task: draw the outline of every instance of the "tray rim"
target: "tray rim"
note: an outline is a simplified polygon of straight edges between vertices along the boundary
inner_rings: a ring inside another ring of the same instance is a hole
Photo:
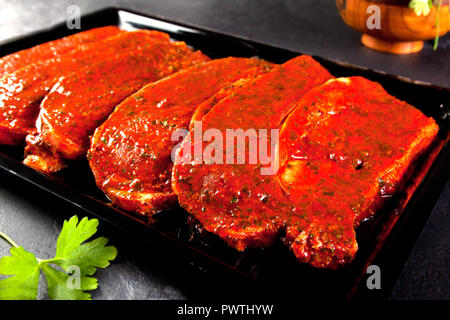
[[[217,35],[260,46],[264,46],[298,55],[304,54],[294,49],[254,40],[245,37],[224,32],[193,24],[182,22],[175,20],[121,7],[111,6],[90,12],[82,16],[82,19],[99,15],[101,14],[106,15],[113,14],[116,19],[120,22],[120,11],[152,19],[161,21],[194,30],[198,30],[205,33]],[[312,54],[308,54],[320,62],[322,61],[342,67],[358,71],[367,72],[389,80],[399,81],[409,85],[425,87],[434,90],[444,91],[445,93],[450,94],[450,87],[444,87],[426,82],[414,80],[406,77],[389,74],[385,72],[333,59],[326,58]],[[35,37],[47,33],[55,32],[53,31],[64,26],[64,22],[59,22],[45,28],[12,38],[0,42],[0,46],[11,45],[20,41],[25,41],[31,37]],[[0,162],[0,168],[10,174],[44,190],[52,195],[60,198],[72,205],[76,205],[77,203],[43,185],[39,184],[28,177],[21,175],[16,171],[6,168]],[[433,168],[443,161],[443,159],[450,151],[447,143],[440,151],[417,188],[414,192],[411,200],[417,197],[422,191],[424,183],[429,179],[431,174],[435,173]],[[192,251],[192,249],[209,260],[216,260],[215,263],[224,264],[221,260],[207,254],[189,244],[172,237],[162,232],[151,226],[160,236],[169,237]],[[117,209],[91,196],[75,190],[69,186],[52,181],[58,184],[58,187],[77,192],[77,197],[87,197],[91,201],[97,201],[100,205],[108,207],[122,215],[123,211]],[[116,225],[103,216],[88,208],[79,208],[86,212],[113,225]],[[227,269],[231,268],[238,273],[246,277],[247,275],[225,263]],[[397,221],[394,226],[394,230],[399,227],[401,221]],[[409,201],[407,207],[410,207],[413,201]],[[443,187],[437,197],[438,199],[442,193]],[[427,220],[432,213],[432,209],[427,216]],[[422,231],[426,224],[423,224],[420,229]],[[18,165],[24,166],[19,161]],[[75,32],[79,32],[86,29],[82,29]],[[433,208],[436,203],[437,200],[433,203]],[[409,251],[408,256],[410,255],[412,248]],[[415,243],[417,242],[418,238],[416,236]],[[129,217],[128,213],[127,215],[122,217]],[[146,229],[150,226],[145,225]],[[391,237],[395,230],[392,231]],[[15,161],[15,159],[9,159]]]

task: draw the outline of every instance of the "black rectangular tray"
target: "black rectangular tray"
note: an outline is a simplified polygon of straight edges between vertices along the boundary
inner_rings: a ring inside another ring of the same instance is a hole
[[[0,168],[7,173],[31,183],[64,200],[86,213],[109,223],[129,236],[135,237],[143,245],[156,252],[165,251],[180,263],[180,269],[193,266],[218,278],[231,277],[243,286],[256,286],[276,296],[296,298],[358,298],[377,297],[384,298],[388,296],[401,270],[450,175],[450,151],[447,143],[449,132],[448,117],[450,106],[450,89],[435,86],[319,57],[314,57],[336,77],[359,75],[381,83],[388,92],[417,107],[428,116],[432,116],[440,126],[440,138],[433,151],[434,156],[429,155],[417,164],[417,175],[422,171],[423,177],[406,205],[402,207],[405,195],[400,194],[390,200],[372,220],[363,223],[356,232],[360,248],[354,261],[346,267],[337,271],[315,269],[307,265],[297,263],[287,248],[280,243],[266,249],[249,249],[242,253],[228,247],[219,239],[202,231],[189,214],[180,208],[158,214],[151,225],[137,217],[112,207],[102,192],[97,189],[87,161],[76,163],[57,175],[47,176],[22,165],[23,148],[11,147],[0,147]],[[300,54],[294,51],[164,19],[117,8],[109,8],[82,17],[81,24],[82,30],[108,25],[117,25],[125,29],[154,29],[168,33],[173,39],[180,40],[214,58],[232,56],[259,57],[279,64]],[[63,37],[78,31],[67,29],[65,23],[1,45],[1,54],[4,55],[48,41]],[[377,264],[382,270],[382,290],[367,290],[366,281],[366,267],[371,264]],[[400,113],[392,117],[402,117]]]

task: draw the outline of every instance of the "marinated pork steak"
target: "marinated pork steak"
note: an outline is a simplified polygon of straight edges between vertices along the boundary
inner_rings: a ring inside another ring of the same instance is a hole
[[[237,164],[237,152],[233,154],[233,163],[224,163],[225,155],[216,150],[216,155],[220,156],[224,164],[196,163],[193,157],[186,157],[185,153],[186,149],[195,155],[195,149],[206,150],[210,143],[197,140],[193,143],[186,138],[179,149],[172,176],[172,186],[181,205],[198,219],[208,231],[215,233],[221,237],[230,245],[240,250],[250,247],[265,246],[270,245],[277,236],[284,223],[279,211],[283,212],[288,210],[283,191],[273,175],[262,175],[262,161],[253,164],[247,161],[243,164]],[[215,105],[202,119],[202,131],[204,135],[207,129],[219,130],[224,136],[227,129],[257,130],[262,129],[277,129],[298,100],[311,89],[333,77],[327,71],[309,56],[300,56],[275,68],[270,72],[234,91]],[[250,137],[246,141],[244,159],[250,159],[249,146]],[[228,141],[223,141],[222,149],[226,154]],[[271,135],[267,134],[267,145],[272,145]],[[195,136],[195,128],[191,132],[191,136]]]
[[[218,91],[213,95],[198,106],[195,110],[191,118],[189,125],[189,130],[193,129],[196,121],[201,121],[204,116],[221,100],[223,99],[235,90],[241,87],[260,76],[263,73],[267,72],[271,70],[268,66],[263,69],[256,69],[257,73],[246,78],[242,78],[229,85],[224,87]],[[261,70],[263,72],[258,72]]]
[[[111,113],[117,104],[146,84],[157,80],[186,67],[209,60],[209,58],[199,52],[194,52],[186,46],[184,42],[172,42],[165,41],[153,43],[130,52],[126,52],[112,59],[93,64],[60,79],[41,103],[37,124],[37,133],[27,136],[27,143],[25,164],[38,170],[49,173],[62,169],[65,165],[64,159],[75,160],[85,158],[89,143],[89,137],[94,131]]]
[[[89,30],[59,39],[45,43],[23,50],[16,52],[0,58],[0,78],[19,69],[36,62],[53,58],[75,49],[79,46],[85,44],[98,41],[118,34],[120,32],[125,32],[114,26],[107,26]]]
[[[18,145],[23,143],[26,135],[32,132],[35,128],[35,122],[38,115],[40,102],[50,90],[54,83],[62,76],[78,70],[84,67],[116,56],[126,51],[151,45],[156,42],[169,41],[168,35],[154,31],[136,31],[134,32],[122,32],[115,36],[96,42],[86,44],[61,56],[29,65],[0,79],[0,144]]]
[[[286,224],[286,238],[297,258],[314,266],[335,268],[352,260],[358,248],[355,235],[355,229],[361,221],[373,215],[382,204],[384,199],[390,197],[398,190],[408,177],[411,165],[418,156],[430,146],[437,134],[438,127],[434,120],[423,115],[419,110],[389,95],[379,84],[360,77],[334,79],[312,90],[302,98],[296,107],[283,124],[280,134],[280,157],[283,164],[277,178],[286,194],[290,204],[294,205],[291,211],[282,214]]]
[[[195,108],[221,88],[230,84],[239,79],[266,72],[270,64],[259,59],[235,58],[227,58],[210,61],[184,70],[146,86],[124,101],[118,106],[105,123],[96,130],[92,138],[88,159],[98,185],[113,202],[117,206],[128,211],[138,212],[143,215],[151,215],[157,211],[174,206],[176,199],[170,184],[172,164],[171,153],[182,137],[172,140],[172,133],[179,129],[187,129]]]

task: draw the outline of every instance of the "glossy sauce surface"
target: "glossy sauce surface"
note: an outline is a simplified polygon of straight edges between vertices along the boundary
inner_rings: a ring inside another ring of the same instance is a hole
[[[171,189],[170,181],[172,165],[171,153],[173,148],[178,142],[171,139],[173,132],[178,129],[187,129],[192,116],[197,106],[224,86],[228,85],[238,79],[262,72],[258,67],[264,68],[270,65],[266,62],[257,59],[237,58],[225,58],[198,65],[146,86],[119,105],[111,116],[94,134],[89,154],[90,164],[99,187],[106,192],[116,205],[127,210],[148,214],[172,206],[176,203],[176,198]]]
[[[49,166],[42,162],[49,161],[54,162],[42,148],[48,147],[57,157],[73,160],[84,158],[89,145],[89,137],[93,132],[110,114],[119,103],[146,84],[152,82],[183,68],[209,59],[199,52],[195,53],[181,42],[158,41],[130,52],[126,52],[114,58],[89,66],[60,79],[41,103],[38,121],[38,131],[42,138],[41,146],[37,146],[34,142],[37,138],[32,140],[28,139],[28,157],[25,161],[26,164],[42,171],[47,171],[46,168],[58,168],[53,165]],[[39,154],[44,155],[39,159],[35,159]]]
[[[274,176],[260,174],[261,164],[205,164],[195,164],[192,159],[188,164],[179,163],[174,166],[172,178],[172,186],[182,206],[196,217],[208,231],[218,234],[230,245],[242,250],[249,246],[266,246],[273,242],[283,224],[283,219],[279,218],[278,207],[283,212],[289,210],[283,201],[283,193]],[[309,56],[300,56],[275,68],[270,72],[234,91],[215,105],[202,119],[202,131],[213,127],[224,133],[227,129],[276,129],[301,97],[313,87],[333,77]],[[246,146],[246,159],[250,153]],[[203,142],[203,151],[208,143]],[[183,156],[181,147],[179,157]]]
[[[381,206],[383,201],[395,195],[407,178],[411,163],[431,144],[437,133],[438,127],[433,119],[425,117],[419,110],[390,96],[380,85],[360,77],[334,79],[306,94],[283,124],[280,135],[281,155],[283,165],[278,175],[278,179],[288,199],[294,206],[292,213],[283,217],[288,225],[287,236],[298,259],[316,266],[333,268],[351,261],[357,250],[355,229],[361,221],[372,216]],[[402,115],[395,118],[391,115]]]
[[[377,84],[359,77],[332,79],[305,94],[291,100],[292,104],[286,109],[287,93],[295,87],[294,76],[289,83],[280,82],[284,73],[280,72],[278,80],[271,79],[264,85],[245,86],[219,102],[203,118],[203,129],[216,128],[224,130],[228,128],[278,128],[290,109],[294,109],[283,122],[280,129],[280,159],[281,167],[276,176],[262,176],[257,165],[213,165],[201,164],[176,165],[173,172],[172,183],[181,205],[194,215],[208,231],[218,234],[231,245],[241,250],[246,247],[270,245],[281,232],[286,234],[285,240],[291,247],[298,260],[318,267],[337,268],[351,261],[354,257],[358,248],[355,235],[355,229],[360,221],[373,215],[385,198],[392,196],[405,180],[411,163],[430,145],[436,136],[438,128],[433,119],[426,117],[415,108],[390,96]],[[401,114],[402,118],[393,118],[391,114]],[[283,95],[278,95],[276,90],[282,90]],[[295,59],[286,64],[294,64]],[[301,73],[296,71],[297,79]]]
[[[0,144],[19,144],[23,143],[25,136],[34,130],[34,125],[39,112],[39,106],[42,100],[54,84],[63,75],[67,75],[89,65],[112,58],[128,50],[134,50],[139,47],[162,41],[168,41],[168,35],[154,31],[137,31],[135,32],[125,32],[98,42],[81,45],[77,50],[73,50],[62,56],[32,64],[6,76],[0,80]]]
[[[115,35],[122,31],[117,26],[105,26],[107,27],[96,28],[59,39],[38,45],[31,48],[19,51],[0,58],[0,78],[21,68],[25,67],[30,64],[60,56],[67,52],[75,49],[80,45],[98,41]]]

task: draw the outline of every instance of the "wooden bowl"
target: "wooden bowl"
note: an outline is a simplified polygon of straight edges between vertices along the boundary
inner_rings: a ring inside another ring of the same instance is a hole
[[[361,40],[364,45],[375,50],[397,54],[405,54],[417,52],[423,48],[424,40],[433,39],[438,32],[436,25],[436,17],[437,11],[435,5],[427,16],[417,16],[414,11],[408,7],[409,0],[336,0],[337,6],[340,14],[345,23],[363,34]],[[439,11],[439,35],[442,36],[450,30],[450,19],[449,4],[450,0],[442,0],[442,4]],[[380,14],[380,29],[372,28],[373,24],[367,24],[368,19],[376,12],[367,10],[372,5],[378,6]]]

